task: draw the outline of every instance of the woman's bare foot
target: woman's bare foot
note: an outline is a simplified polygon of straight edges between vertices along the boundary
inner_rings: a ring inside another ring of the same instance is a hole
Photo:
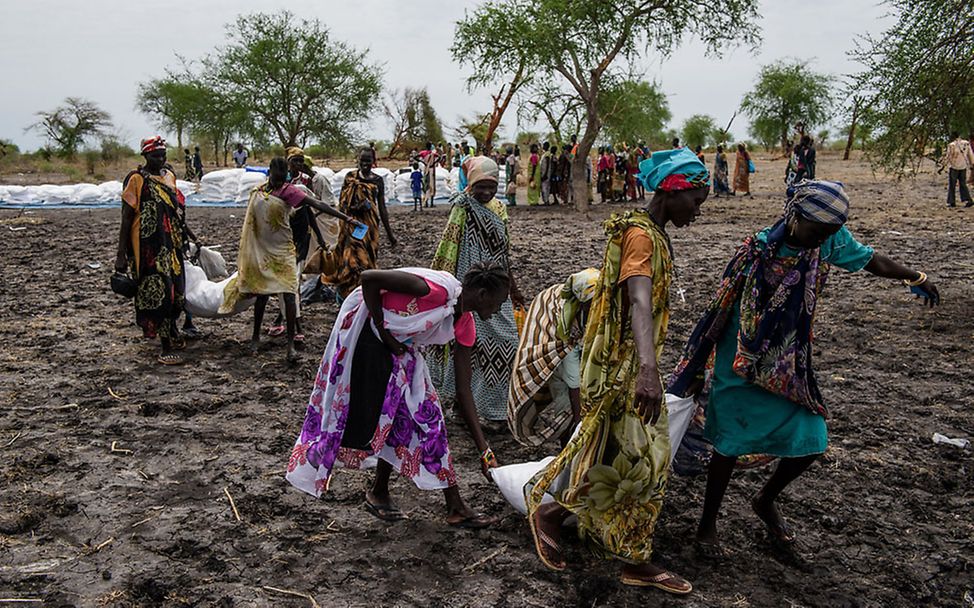
[[[795,536],[780,514],[774,502],[765,500],[759,492],[751,500],[752,509],[765,524],[772,540],[784,545],[790,545],[795,543]]]

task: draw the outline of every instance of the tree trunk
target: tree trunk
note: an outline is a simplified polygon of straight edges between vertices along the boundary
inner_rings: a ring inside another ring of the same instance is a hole
[[[494,134],[500,123],[506,110],[514,96],[523,83],[523,75],[526,63],[522,60],[519,65],[518,69],[508,86],[506,96],[504,93],[504,85],[497,95],[493,97],[493,108],[484,143],[486,151],[489,153],[492,146],[492,142]]]
[[[854,144],[855,134],[858,119],[859,109],[859,101],[855,99],[854,103],[850,127],[847,141],[843,156],[843,160],[849,160],[851,151]]]
[[[578,149],[572,165],[572,189],[575,201],[576,211],[586,212],[589,207],[590,184],[586,180],[586,165],[589,159],[589,155],[599,132],[601,125],[596,105],[596,98],[586,102],[586,109],[587,117],[585,130],[581,140],[578,144]]]

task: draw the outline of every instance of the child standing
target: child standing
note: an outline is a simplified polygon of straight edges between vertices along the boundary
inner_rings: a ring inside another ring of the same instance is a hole
[[[412,165],[412,171],[410,175],[412,195],[414,200],[414,211],[420,210],[422,206],[421,200],[422,198],[423,174],[420,170],[418,162],[414,162]]]

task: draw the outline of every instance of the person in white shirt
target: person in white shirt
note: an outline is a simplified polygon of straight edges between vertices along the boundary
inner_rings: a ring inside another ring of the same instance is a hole
[[[238,143],[235,151],[233,152],[232,157],[237,168],[241,168],[245,167],[248,158],[248,154],[241,143]]]
[[[952,141],[948,144],[945,159],[949,172],[947,207],[955,207],[955,190],[959,182],[961,202],[968,208],[974,206],[974,202],[972,202],[966,179],[966,172],[974,166],[974,153],[971,148],[970,142],[961,138],[959,132],[955,131],[952,135]]]

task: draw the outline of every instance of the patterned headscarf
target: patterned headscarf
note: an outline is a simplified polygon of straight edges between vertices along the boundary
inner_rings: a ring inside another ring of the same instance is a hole
[[[488,181],[499,182],[499,169],[497,163],[485,156],[471,156],[464,160],[462,166],[467,179],[467,184],[466,191],[470,192],[473,185],[481,181]]]
[[[159,135],[153,137],[141,140],[141,154],[145,155],[157,150],[166,150],[166,141]]]
[[[709,172],[706,167],[689,148],[684,148],[660,151],[653,154],[639,164],[640,173],[638,177],[649,191],[676,191],[707,187],[709,180]]]
[[[293,157],[304,157],[304,151],[300,147],[294,146],[286,148],[286,158],[289,162]]]
[[[843,225],[848,220],[849,200],[842,183],[824,180],[804,180],[788,188],[785,206],[785,216],[787,220],[796,215],[820,224]]]
[[[567,341],[571,334],[572,325],[581,308],[582,304],[589,302],[594,298],[600,280],[600,271],[594,268],[587,268],[569,276],[562,289],[561,296],[564,302],[561,316],[558,322],[557,334],[559,339]]]

